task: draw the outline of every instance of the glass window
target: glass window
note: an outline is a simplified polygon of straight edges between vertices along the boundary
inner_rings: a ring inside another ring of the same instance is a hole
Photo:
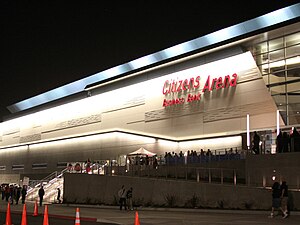
[[[281,85],[273,86],[269,89],[271,89],[271,94],[273,95],[284,94],[285,92],[285,88],[286,90],[285,84]]]
[[[299,111],[300,111],[300,100],[299,96],[300,94],[300,90],[293,92],[289,92],[288,94],[288,98],[289,106],[292,107],[292,110]]]
[[[288,67],[287,74],[287,78],[288,82],[290,80],[300,79],[300,65],[290,65]]]
[[[299,56],[297,57],[288,58],[286,59],[287,69],[290,70],[288,69],[299,68],[300,66],[300,58]]]
[[[283,37],[264,42],[254,46],[252,50],[254,53],[254,58],[262,74],[262,77],[270,92],[275,102],[286,125],[299,124],[300,122],[300,32]]]
[[[288,98],[289,106],[288,104],[289,116],[289,123],[292,124],[299,124],[300,122],[300,90],[298,91],[288,93]]]
[[[284,95],[278,95],[280,94],[272,96],[275,102],[278,107],[281,107],[281,109],[283,109],[282,107],[286,105],[286,96]]]
[[[271,84],[276,83],[280,83],[285,82],[286,78],[285,77],[285,72],[284,70],[282,71],[271,74],[270,75],[270,82]]]
[[[286,70],[285,69],[285,62],[286,61],[283,60],[279,61],[273,62],[269,64],[270,69],[270,73],[274,73],[282,71]]]
[[[257,64],[258,65],[259,65],[263,64],[268,63],[269,59],[268,61],[268,54],[266,53],[258,55],[255,56],[255,60]]]
[[[289,111],[289,124],[299,124],[300,122],[300,116],[299,112],[297,113],[292,113],[292,115]]]
[[[290,46],[293,45],[300,43],[300,32],[293,34],[288,36],[287,35],[285,39],[286,41],[286,46]]]
[[[288,58],[298,56],[300,55],[300,44],[286,48],[286,58]]]
[[[289,73],[294,73],[296,77],[297,76],[300,77],[299,69],[300,67],[300,57],[293,57],[295,58],[290,58],[286,60],[287,64],[287,70],[289,71],[293,70],[294,71]]]
[[[285,95],[281,95],[277,94],[279,95],[274,95],[273,97],[276,104],[279,110],[286,110],[286,100]]]
[[[300,81],[296,82],[290,83],[287,84],[287,91],[290,92],[295,92],[293,93],[299,92],[300,92]],[[298,94],[298,96],[297,96],[299,100],[300,103],[300,97],[299,93]]]
[[[269,41],[269,51],[271,51],[279,49],[284,47],[283,40],[282,36],[281,38],[279,38],[272,40]]]
[[[284,59],[284,49],[280,49],[282,50],[278,50],[270,52],[269,53],[269,58],[270,62],[272,62],[282,60]]]
[[[254,51],[253,49],[253,54],[256,55],[263,53],[266,53],[268,51],[267,42],[262,42],[264,43],[261,43],[255,46]]]

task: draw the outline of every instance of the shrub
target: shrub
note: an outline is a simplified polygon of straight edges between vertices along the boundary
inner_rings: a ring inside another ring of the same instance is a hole
[[[176,206],[177,200],[178,202],[178,197],[176,195],[172,194],[167,194],[164,196],[165,202],[166,200],[166,204],[168,207],[172,207]]]

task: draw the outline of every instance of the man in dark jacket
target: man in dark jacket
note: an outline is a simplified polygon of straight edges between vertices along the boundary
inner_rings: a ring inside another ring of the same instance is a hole
[[[40,200],[40,206],[42,206],[43,198],[43,197],[45,193],[42,185],[41,187],[38,192],[38,193]]]
[[[22,204],[25,204],[25,200],[27,193],[27,186],[24,185],[21,192],[22,194]]]
[[[282,213],[284,219],[285,218],[287,217],[287,213],[283,211],[282,207],[281,206],[281,191],[279,182],[275,181],[273,185],[272,186],[272,209],[271,213],[270,218],[273,218],[275,216],[274,213],[275,209],[279,209]]]
[[[259,154],[259,150],[260,138],[256,131],[254,132],[253,143],[253,150],[255,154]]]

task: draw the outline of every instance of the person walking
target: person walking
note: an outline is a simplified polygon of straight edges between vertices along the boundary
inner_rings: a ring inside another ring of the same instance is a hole
[[[120,206],[120,210],[122,210],[123,204],[124,206],[125,211],[127,209],[126,204],[126,190],[123,184],[121,188],[118,192]]]
[[[281,207],[281,191],[279,182],[276,181],[272,186],[272,209],[271,213],[270,218],[273,218],[275,216],[274,213],[275,209],[279,209],[282,213],[283,214],[283,218],[285,218],[287,217],[286,214]]]
[[[57,188],[57,192],[58,190],[57,195],[57,199],[58,203],[61,203],[61,199],[60,198],[61,192],[60,188]]]
[[[280,187],[281,191],[281,205],[282,209],[284,212],[283,218],[285,218],[289,215],[288,210],[288,184],[287,186],[286,181],[283,181]]]
[[[132,201],[133,193],[133,189],[131,186],[130,188],[127,192],[126,196],[128,205],[128,210],[133,210],[133,199]]]
[[[27,187],[24,185],[21,192],[22,198],[22,204],[25,204],[25,200],[27,193]]]
[[[41,186],[41,187],[38,192],[38,193],[40,200],[40,206],[42,206],[43,198],[43,197],[45,193],[45,192],[42,185]]]

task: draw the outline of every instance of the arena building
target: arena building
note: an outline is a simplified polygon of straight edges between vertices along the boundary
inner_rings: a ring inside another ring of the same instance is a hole
[[[276,137],[278,129],[289,130],[293,127],[299,127],[300,120],[300,3],[299,3],[238,24],[106,70],[85,78],[17,103],[8,107],[13,114],[0,124],[0,171],[1,175],[14,174],[28,175],[35,174],[47,174],[65,167],[70,162],[97,161],[103,165],[110,163],[124,164],[126,155],[142,147],[160,156],[168,152],[206,151],[210,149],[214,154],[222,154],[231,148],[239,152],[251,152],[252,133],[256,131],[261,135],[260,153],[276,153]]]

